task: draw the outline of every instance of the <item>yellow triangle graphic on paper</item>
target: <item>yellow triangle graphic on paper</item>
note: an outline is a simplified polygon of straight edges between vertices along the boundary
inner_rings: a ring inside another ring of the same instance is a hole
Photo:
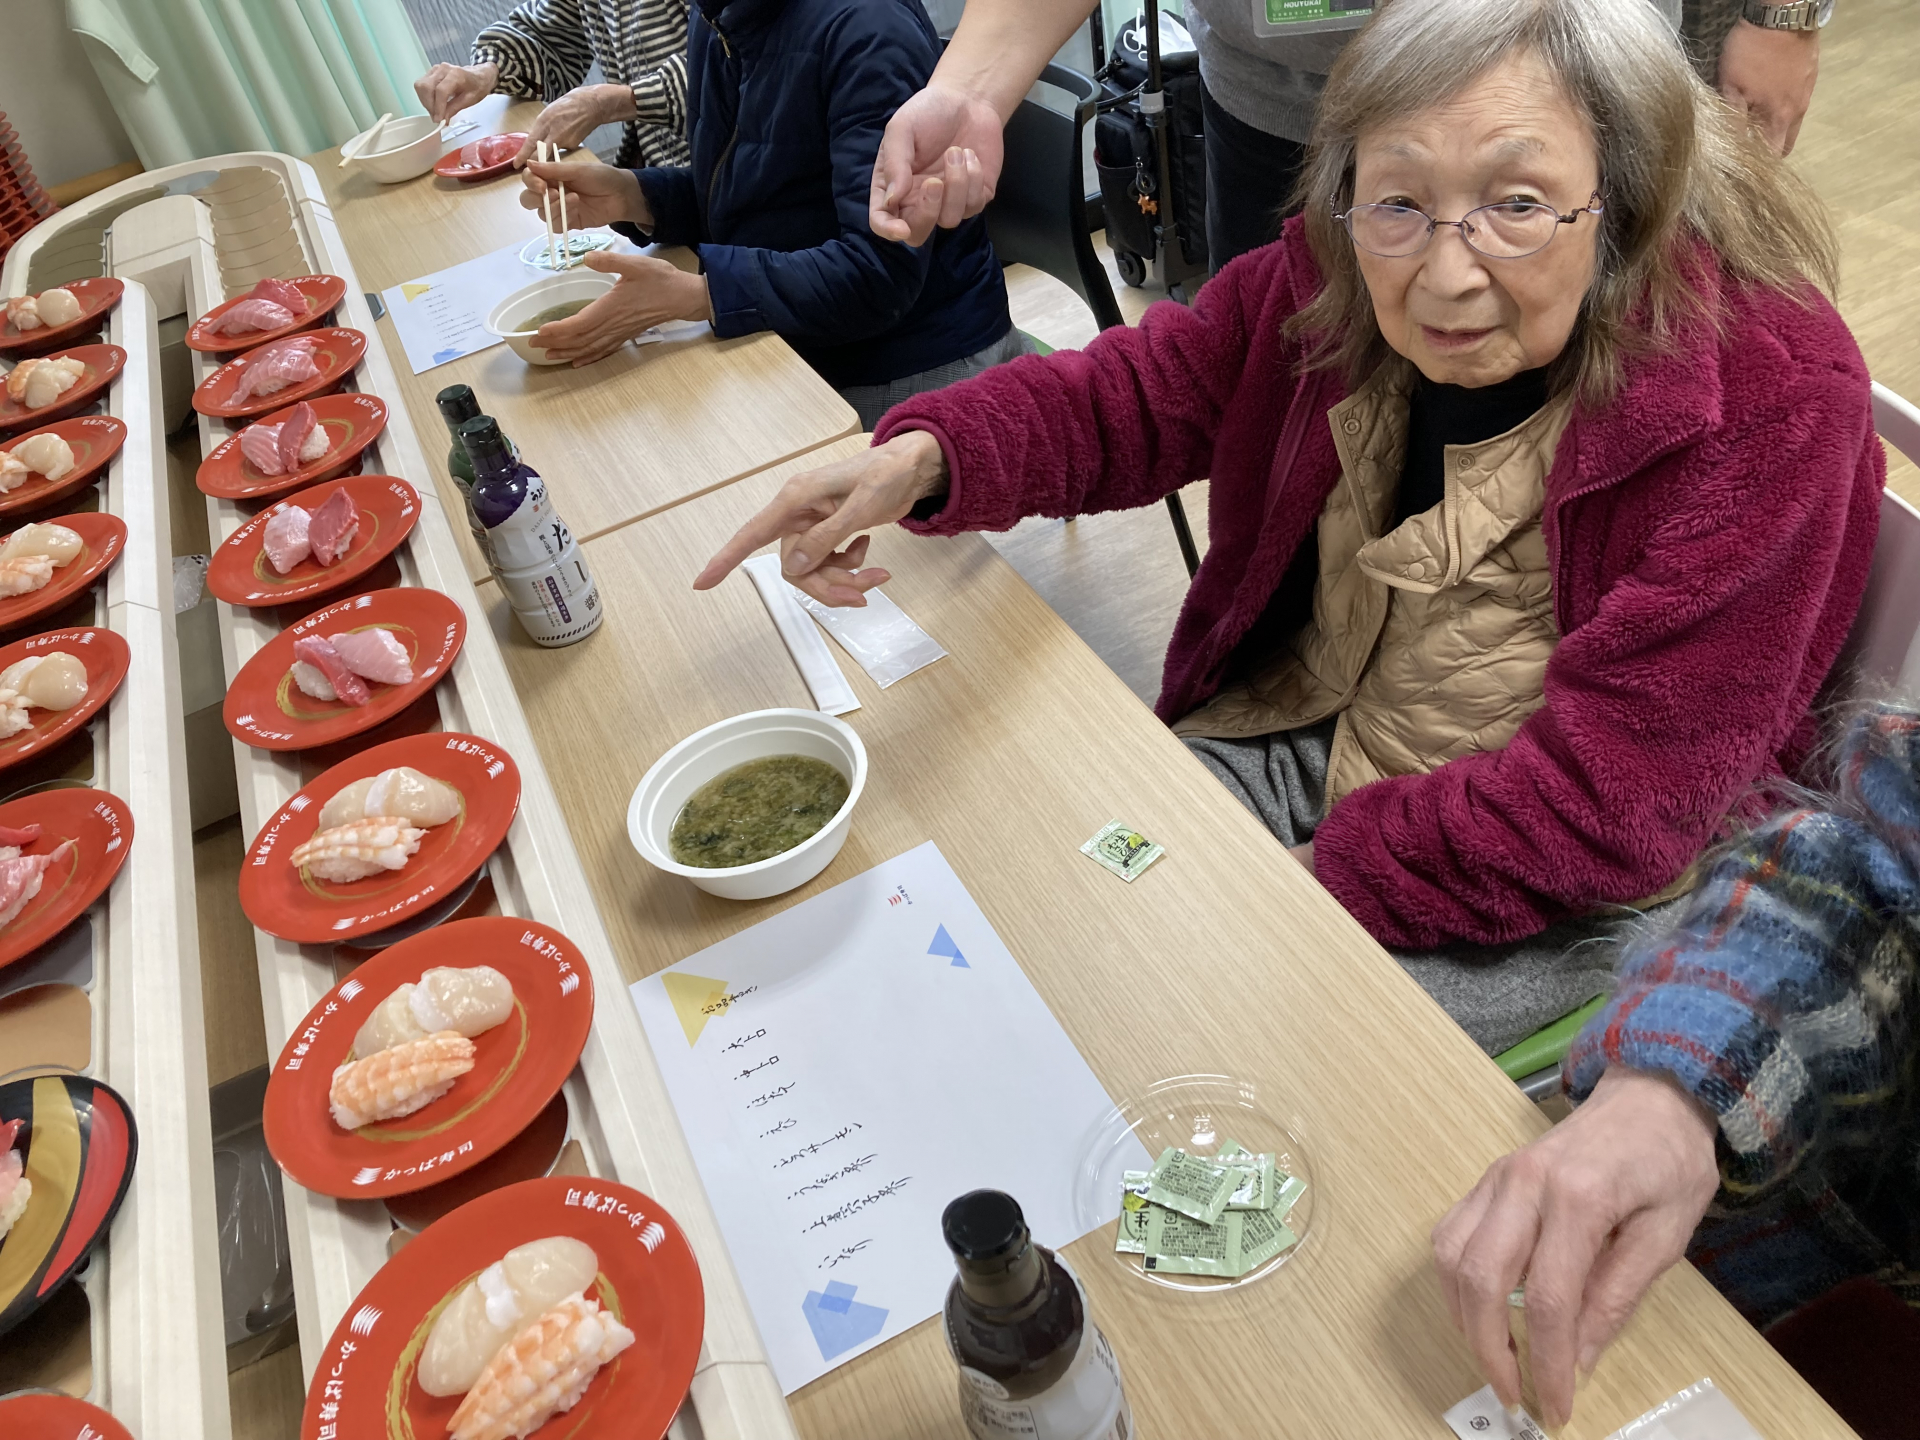
[[[662,975],[663,986],[691,1046],[695,1045],[710,1018],[726,1012],[731,1002],[727,997],[727,982],[684,972],[670,972]]]
[[[404,299],[410,303],[433,288],[431,284],[416,282],[405,282],[401,287]]]

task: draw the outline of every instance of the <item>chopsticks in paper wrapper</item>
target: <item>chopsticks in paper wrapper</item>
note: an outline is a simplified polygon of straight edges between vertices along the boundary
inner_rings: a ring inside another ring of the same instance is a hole
[[[800,607],[801,594],[785,581],[777,553],[748,558],[743,567],[758,591],[777,630],[809,688],[817,708],[830,715],[840,715],[859,708],[852,691],[818,628],[807,617]]]

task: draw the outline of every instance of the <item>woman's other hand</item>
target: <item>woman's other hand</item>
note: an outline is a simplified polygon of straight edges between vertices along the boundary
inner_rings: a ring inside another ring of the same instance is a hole
[[[465,67],[443,62],[435,65],[424,75],[415,81],[416,94],[430,117],[438,123],[444,124],[460,111],[469,107],[492,93],[498,80],[498,67],[489,62],[478,66]]]
[[[795,477],[709,561],[694,582],[696,590],[710,589],[756,550],[773,541],[781,542],[784,572],[790,583],[827,605],[857,607],[866,605],[865,592],[891,578],[884,569],[863,569],[868,543],[867,530],[900,520],[921,500],[945,492],[949,478],[944,454],[936,438],[923,431],[906,431],[863,453]]]
[[[548,187],[564,186],[566,191],[566,221],[573,230],[627,222],[651,230],[652,218],[635,174],[625,168],[593,163],[529,163],[522,172],[523,186],[520,202],[523,207],[544,215]],[[552,203],[552,226],[557,231],[561,226],[562,212],[557,188]]]
[[[1818,73],[1819,31],[1782,31],[1756,26],[1743,19],[1736,21],[1723,42],[1718,73],[1720,91],[1779,154],[1787,155],[1793,148],[1813,94]]]
[[[941,84],[937,78],[899,107],[888,122],[875,160],[868,221],[876,236],[917,246],[924,243],[937,226],[951,228],[983,210],[994,194],[1002,164],[1002,117],[987,102]]]
[[[614,288],[571,317],[544,325],[535,333],[532,344],[548,351],[553,358],[580,366],[602,359],[631,339],[666,321],[680,319],[708,319],[711,311],[704,277],[679,270],[667,261],[652,256],[612,254],[604,251],[591,254],[584,260],[586,267],[619,276]]]
[[[566,149],[578,148],[593,130],[603,124],[618,123],[634,117],[635,111],[631,88],[616,83],[577,87],[544,107],[527,131],[527,139],[515,159],[515,165],[524,165],[537,154],[536,145],[542,141]]]
[[[1588,1374],[1656,1278],[1681,1258],[1718,1185],[1713,1116],[1668,1077],[1614,1066],[1605,1073],[1588,1100],[1546,1135],[1492,1165],[1471,1192],[1436,1226],[1432,1237],[1442,1288],[1452,1317],[1468,1338],[1480,1365],[1503,1404],[1518,1404],[1522,1386],[1509,1330],[1509,1293],[1525,1279],[1531,1370],[1549,1429],[1566,1423],[1572,1412],[1577,1373]]]

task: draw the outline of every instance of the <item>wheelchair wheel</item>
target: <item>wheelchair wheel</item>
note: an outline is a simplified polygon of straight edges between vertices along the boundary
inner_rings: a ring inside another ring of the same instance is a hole
[[[1115,260],[1121,278],[1129,287],[1141,287],[1147,278],[1147,268],[1144,259],[1139,255],[1125,249],[1115,249]]]

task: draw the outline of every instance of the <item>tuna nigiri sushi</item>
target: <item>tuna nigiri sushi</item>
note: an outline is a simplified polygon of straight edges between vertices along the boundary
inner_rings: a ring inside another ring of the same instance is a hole
[[[474,1042],[452,1031],[442,1031],[335,1068],[329,1096],[333,1118],[342,1129],[353,1130],[375,1122],[410,1115],[446,1093],[460,1076],[474,1069]]]
[[[395,685],[412,683],[414,676],[407,651],[390,631],[381,626],[372,629],[331,635],[327,639],[341,659],[353,673],[368,680]]]
[[[242,363],[237,382],[230,403],[240,403],[256,397],[274,394],[294,384],[315,378],[322,373],[312,354],[321,342],[312,335],[296,335],[263,347]]]
[[[268,560],[278,574],[286,575],[310,554],[310,515],[304,508],[288,504],[269,518],[262,534],[262,544]]]
[[[280,328],[307,314],[310,305],[305,294],[289,282],[277,279],[264,279],[257,283],[253,290],[208,326],[209,333],[235,335]]]
[[[579,1402],[600,1368],[634,1343],[634,1333],[581,1293],[572,1294],[539,1316],[494,1354],[448,1423],[453,1440],[519,1440]]]
[[[358,527],[359,514],[351,493],[343,486],[329,495],[313,512],[310,535],[314,559],[323,566],[330,565],[350,548]]]
[[[0,930],[10,924],[27,904],[40,892],[46,869],[74,846],[70,839],[49,853],[41,855],[22,855],[16,850],[10,857],[0,859]]]
[[[4,1238],[11,1228],[24,1213],[32,1193],[32,1183],[25,1177],[23,1156],[14,1147],[20,1130],[26,1122],[17,1119],[0,1123],[0,1240]]]
[[[302,402],[288,420],[279,424],[255,423],[240,432],[239,443],[243,458],[261,476],[277,476],[294,471],[323,457],[330,447],[331,441],[324,425],[316,423],[311,407]]]
[[[355,706],[366,705],[372,696],[365,683],[349,666],[328,640],[316,635],[304,637],[294,643],[295,662],[291,670],[295,683],[306,694],[320,700],[340,700]]]

